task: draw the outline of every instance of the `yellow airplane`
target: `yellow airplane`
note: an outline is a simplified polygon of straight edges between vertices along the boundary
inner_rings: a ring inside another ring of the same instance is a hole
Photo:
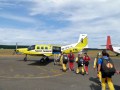
[[[79,52],[85,48],[89,47],[88,46],[88,41],[87,34],[80,34],[80,36],[78,42],[73,44],[62,46],[58,46],[46,44],[34,45],[31,46],[27,48],[22,48],[16,49],[16,52],[18,52],[26,55],[24,59],[26,62],[27,58],[27,55],[38,56],[43,56],[40,61],[43,61],[41,62],[46,61],[50,59],[47,57],[54,55],[55,53],[59,53],[63,52],[67,54],[70,53],[71,50],[74,54],[75,53]]]

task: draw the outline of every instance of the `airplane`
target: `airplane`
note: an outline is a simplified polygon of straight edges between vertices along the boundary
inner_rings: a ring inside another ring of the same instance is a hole
[[[22,48],[16,49],[16,53],[17,52],[21,53],[26,55],[25,56],[24,61],[27,61],[27,55],[38,56],[42,56],[41,60],[39,61],[43,61],[41,62],[49,60],[49,57],[54,55],[56,53],[66,53],[66,54],[70,53],[71,50],[74,54],[75,53],[82,51],[83,49],[88,47],[88,39],[87,34],[80,34],[78,42],[73,44],[63,46],[59,46],[47,44],[41,44],[37,45],[39,44],[30,46],[27,48]]]
[[[107,36],[106,49],[112,51],[116,53],[116,56],[120,55],[120,46],[112,45],[111,42],[111,37],[109,36]]]

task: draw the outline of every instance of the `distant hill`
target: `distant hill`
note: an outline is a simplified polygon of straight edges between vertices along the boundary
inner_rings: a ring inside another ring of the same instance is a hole
[[[0,45],[0,49],[16,49],[16,47],[16,45]],[[18,45],[17,47],[20,48],[27,48],[29,46],[22,45]]]

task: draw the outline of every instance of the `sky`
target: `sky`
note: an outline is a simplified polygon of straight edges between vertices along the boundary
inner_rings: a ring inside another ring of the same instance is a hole
[[[109,34],[111,36],[113,45],[114,44],[119,44],[120,42],[120,0],[0,0],[0,44],[15,44],[16,42],[19,44],[29,45],[36,44],[41,44],[45,43],[50,44],[68,44],[77,42],[80,34],[86,34],[88,35],[89,47],[92,48],[96,48],[106,44],[106,38]]]

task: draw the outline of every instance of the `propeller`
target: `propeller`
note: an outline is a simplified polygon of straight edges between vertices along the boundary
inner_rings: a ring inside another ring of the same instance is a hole
[[[18,46],[18,43],[16,41],[16,45],[14,50],[13,55],[18,54],[17,50]]]

